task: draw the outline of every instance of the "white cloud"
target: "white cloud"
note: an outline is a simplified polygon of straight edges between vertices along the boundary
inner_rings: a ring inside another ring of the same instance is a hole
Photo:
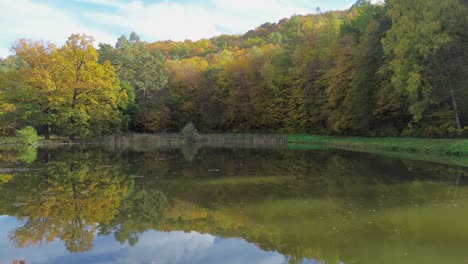
[[[10,50],[8,48],[0,47],[0,58],[6,58],[9,54],[10,56]]]
[[[318,5],[324,10],[349,7],[355,0],[332,1],[318,0],[220,0],[192,1],[158,0],[157,2],[149,3],[138,0],[125,1],[121,0],[74,0],[57,5],[41,0],[0,0],[0,9],[3,13],[0,17],[0,27],[3,31],[0,35],[0,57],[4,57],[10,54],[9,49],[15,40],[22,37],[47,40],[59,45],[63,44],[71,33],[85,33],[94,37],[97,42],[115,43],[118,35],[127,34],[132,31],[137,32],[145,41],[198,39],[211,37],[225,33],[230,34],[241,34],[266,22],[276,22],[281,19],[296,14],[304,14],[313,13]],[[73,9],[76,5],[80,6],[78,11]]]
[[[123,34],[135,31],[139,34],[146,40],[151,41],[169,39],[175,40],[196,39],[217,35],[221,33],[216,28],[216,22],[211,14],[208,10],[188,4],[184,4],[165,2],[157,3],[146,5],[139,1],[135,1],[130,3],[123,3],[118,6],[118,10],[114,13],[98,12],[94,12],[87,14],[87,18],[91,20],[95,23],[104,26],[109,26],[117,28]]]
[[[260,15],[288,16],[289,16],[295,13],[308,13],[311,11],[298,1],[271,0],[258,0],[254,1],[248,0],[239,0],[235,1],[227,0],[214,0],[215,4],[222,9],[234,11],[237,13],[242,12],[256,13]]]
[[[115,6],[120,6],[121,4],[121,2],[120,1],[110,0],[73,0],[74,2],[83,3],[93,4],[98,5]]]
[[[228,28],[233,32],[242,33],[254,28],[266,22],[276,22],[281,19],[289,17],[295,14],[306,14],[314,12],[311,6],[307,8],[298,1],[268,0],[256,0],[258,1],[244,0],[231,1],[229,0],[214,0],[215,5],[221,12],[216,12],[215,17],[216,21],[224,28]]]
[[[84,33],[94,36],[97,41],[106,42],[114,41],[116,37],[112,33],[104,31],[94,27],[87,27],[70,11],[62,10],[47,4],[34,2],[31,0],[20,0],[8,1],[0,0],[0,10],[2,10],[2,14],[0,17],[0,26],[2,29],[0,36],[0,57],[6,57],[11,53],[7,52],[15,40],[19,38],[28,38],[38,40],[47,40],[59,45],[63,44],[70,35],[74,33]]]
[[[168,1],[146,4],[141,1],[123,2],[104,0],[77,0],[116,7],[117,11],[110,13],[101,11],[87,13],[86,17],[101,26],[118,28],[122,34],[134,31],[141,35],[144,40],[153,41],[170,39],[177,40],[209,38],[224,33],[243,33],[266,22],[274,22],[294,14],[305,14],[313,12],[313,6],[302,1],[270,0],[235,0],[215,0],[207,1],[202,4],[191,2],[180,3]]]

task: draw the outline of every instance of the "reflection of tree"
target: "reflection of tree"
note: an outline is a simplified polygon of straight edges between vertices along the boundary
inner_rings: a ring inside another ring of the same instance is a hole
[[[141,234],[149,229],[153,228],[154,229],[161,225],[164,215],[163,213],[168,205],[167,198],[165,194],[157,190],[148,190],[144,187],[140,190],[136,190],[127,197],[122,204],[120,212],[110,224],[101,226],[101,232],[107,234],[114,232],[116,239],[121,243],[128,241],[131,246],[136,245]]]
[[[27,164],[29,164],[35,161],[37,157],[37,147],[35,146],[29,145],[27,146],[22,146],[18,147],[17,152],[17,159]]]
[[[12,180],[13,176],[10,174],[0,173],[0,187],[5,183],[10,182],[8,181]]]
[[[303,263],[303,259],[305,258],[301,257],[298,257],[300,256],[292,255],[294,256],[290,256],[286,257],[286,260],[288,264],[299,264]]]
[[[61,162],[55,161],[47,165],[46,183],[39,192],[35,192],[26,205],[27,217],[23,226],[18,228],[11,233],[10,237],[18,247],[22,247],[43,242],[49,242],[58,238],[62,240],[69,251],[74,252],[83,252],[91,249],[94,235],[98,227],[98,223],[109,223],[117,212],[120,202],[127,192],[127,180],[116,168],[90,163],[91,157],[80,158],[74,156],[71,162]]]
[[[192,142],[187,142],[187,143],[181,146],[181,150],[184,157],[186,161],[193,161],[194,157],[195,157],[201,147],[201,146],[196,144]]]
[[[92,148],[84,154],[79,152],[63,157],[64,152],[55,150],[39,151],[38,161],[48,161],[46,171],[31,170],[21,175],[7,176],[0,193],[0,213],[24,218],[24,225],[10,234],[19,247],[61,238],[70,251],[83,251],[91,248],[94,233],[114,235],[119,242],[135,245],[141,234],[151,229],[169,231],[175,230],[194,231],[225,237],[241,237],[268,251],[276,251],[286,256],[286,263],[301,263],[305,257],[333,264],[357,260],[361,263],[376,263],[363,260],[380,258],[380,263],[395,263],[395,261],[382,261],[390,251],[404,249],[432,241],[432,234],[437,233],[441,241],[466,243],[468,230],[462,221],[467,218],[466,202],[466,188],[460,186],[456,208],[436,205],[453,204],[453,186],[447,182],[468,174],[466,168],[454,168],[450,166],[394,159],[377,159],[367,155],[360,157],[353,153],[343,152],[228,150],[199,150],[197,162],[187,162],[178,150],[120,154],[120,160],[134,165],[127,169],[134,175],[145,175],[128,182],[124,176],[125,166],[113,167],[107,166],[115,161]],[[207,172],[214,168],[221,168],[220,173]],[[440,225],[450,218],[453,225]],[[73,160],[69,162],[57,161],[58,156],[63,160]],[[372,243],[377,239],[386,243]],[[372,253],[360,255],[364,251]],[[41,164],[35,161],[32,166]]]

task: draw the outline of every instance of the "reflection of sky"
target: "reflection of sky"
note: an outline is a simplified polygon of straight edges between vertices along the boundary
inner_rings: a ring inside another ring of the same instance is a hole
[[[99,237],[95,239],[93,251],[82,254],[70,254],[58,240],[54,242],[39,246],[34,246],[21,249],[14,247],[8,237],[8,233],[19,225],[15,218],[0,216],[0,263],[11,263],[13,259],[26,260],[28,264],[63,263],[72,264],[91,263],[108,264],[112,263],[123,264],[149,263],[164,264],[170,264],[189,263],[193,264],[204,263],[219,263],[232,264],[237,263],[276,264],[285,263],[285,257],[276,252],[266,252],[261,250],[256,246],[241,239],[222,239],[209,235],[200,234],[196,232],[187,233],[181,232],[163,232],[149,231],[141,236],[138,244],[132,248],[128,244],[120,245],[112,236]]]

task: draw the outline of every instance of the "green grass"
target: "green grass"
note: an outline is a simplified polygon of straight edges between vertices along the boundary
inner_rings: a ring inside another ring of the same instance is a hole
[[[463,156],[468,156],[468,139],[434,139],[412,138],[376,138],[354,137],[340,137],[326,136],[304,135],[290,135],[288,138],[288,144],[292,147],[305,144],[312,144],[352,150],[367,151],[371,150],[375,151],[398,152],[403,152],[429,154]]]
[[[202,180],[203,181],[197,180],[195,183],[202,185],[223,186],[241,185],[264,184],[278,184],[288,180],[288,177],[284,177],[274,176],[270,177],[266,176],[260,177],[231,177],[214,179]]]

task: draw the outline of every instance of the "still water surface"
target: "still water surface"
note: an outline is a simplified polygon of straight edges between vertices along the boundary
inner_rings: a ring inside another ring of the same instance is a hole
[[[456,166],[386,157],[377,155],[336,150],[305,150],[237,148],[162,149],[144,152],[116,151],[97,147],[40,149],[36,156],[19,161],[17,156],[6,151],[0,153],[0,263],[91,263],[261,263],[265,264],[288,263],[468,263],[468,189],[465,181],[468,169]]]

